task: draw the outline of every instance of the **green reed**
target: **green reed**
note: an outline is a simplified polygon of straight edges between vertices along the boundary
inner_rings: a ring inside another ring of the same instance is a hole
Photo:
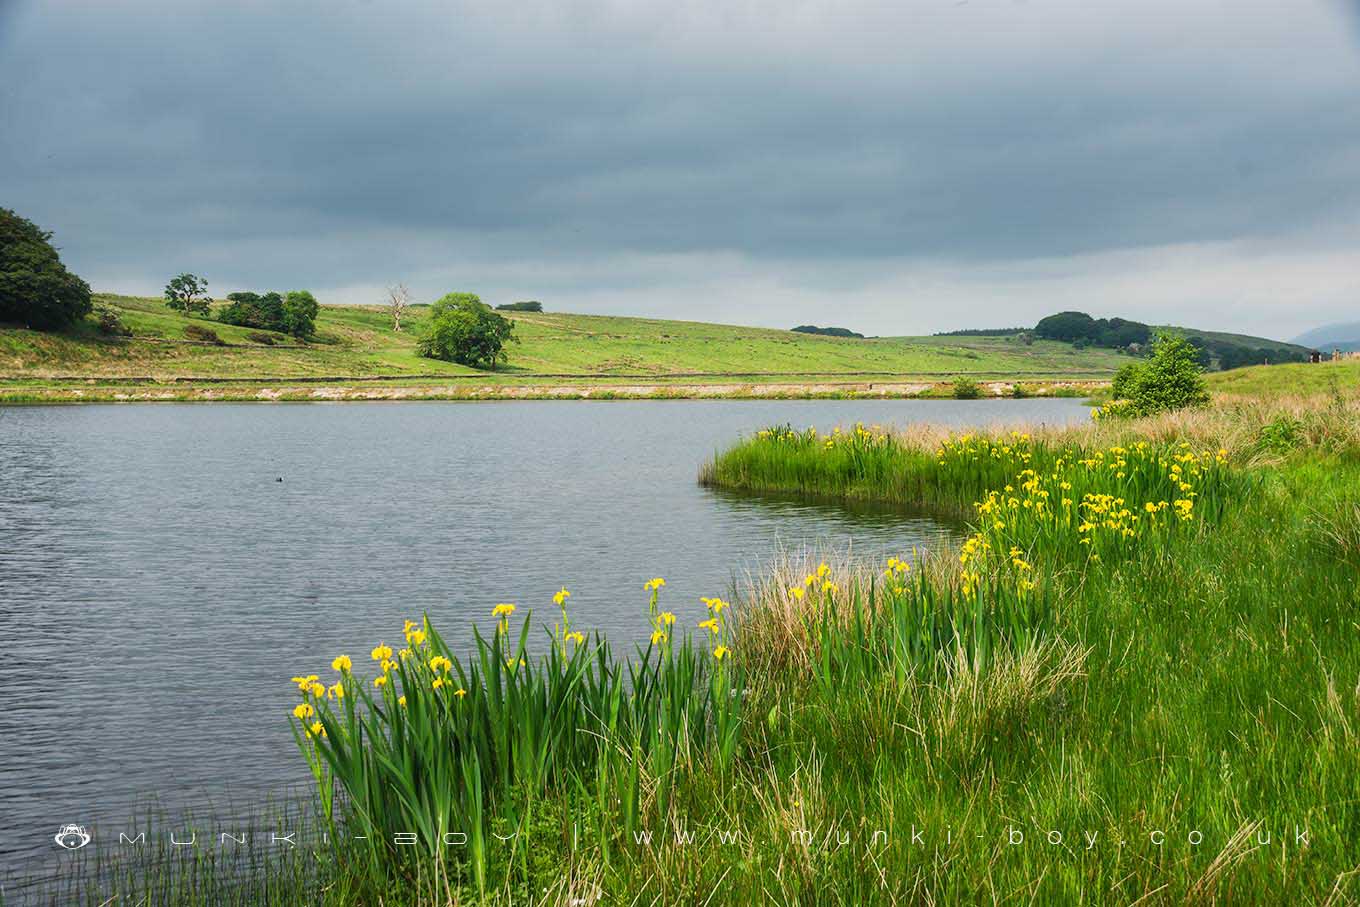
[[[332,785],[341,791],[334,817],[343,835],[362,831],[374,875],[412,877],[418,862],[450,860],[469,871],[484,892],[493,833],[527,828],[545,797],[574,795],[595,803],[599,838],[628,837],[638,828],[646,813],[667,816],[678,769],[700,758],[711,759],[719,773],[728,770],[735,755],[741,721],[741,678],[720,640],[713,649],[670,631],[675,615],[657,611],[658,632],[632,659],[617,659],[606,640],[568,631],[565,620],[538,656],[528,652],[529,620],[513,636],[509,630],[513,606],[501,605],[496,633],[489,639],[474,630],[474,653],[464,661],[427,620],[405,626],[406,647],[397,652],[382,643],[372,651],[378,672],[371,681],[361,680],[347,656],[335,659],[336,682],[326,687],[315,675],[294,678],[302,698],[293,715],[294,733],[317,781],[323,804],[332,803]],[[509,861],[525,857],[523,843],[510,843]]]

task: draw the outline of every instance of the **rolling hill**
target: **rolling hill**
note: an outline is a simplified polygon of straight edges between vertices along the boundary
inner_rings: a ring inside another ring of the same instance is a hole
[[[15,328],[0,329],[0,377],[7,379],[203,379],[212,381],[305,378],[363,379],[468,378],[492,382],[541,381],[545,379],[770,380],[809,377],[885,376],[942,379],[964,374],[980,378],[1051,377],[1106,378],[1128,358],[1107,350],[1077,350],[1065,343],[998,337],[903,337],[860,339],[831,337],[782,330],[669,320],[556,313],[513,312],[520,343],[509,346],[509,363],[491,372],[419,357],[414,344],[428,310],[413,306],[404,320],[404,332],[394,333],[385,311],[378,307],[322,306],[315,337],[304,343],[284,335],[231,326],[171,311],[159,299],[98,295],[95,303],[114,309],[133,334],[128,339],[103,337],[89,323],[73,334],[47,334]],[[185,335],[193,327],[215,331],[222,344],[196,341]]]

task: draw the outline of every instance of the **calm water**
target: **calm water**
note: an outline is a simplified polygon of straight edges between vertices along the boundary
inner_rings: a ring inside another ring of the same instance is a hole
[[[296,697],[288,676],[326,669],[335,653],[348,652],[359,665],[378,641],[399,642],[403,620],[427,611],[450,640],[466,643],[472,620],[489,627],[491,606],[504,600],[549,613],[553,591],[568,585],[575,625],[604,630],[617,644],[647,634],[643,581],[657,574],[668,579],[663,601],[685,619],[702,617],[699,595],[725,594],[749,570],[759,570],[780,552],[817,546],[875,558],[938,542],[956,528],[901,512],[740,497],[701,489],[695,482],[698,464],[738,436],[776,422],[818,426],[929,421],[965,426],[1073,421],[1087,418],[1078,400],[1017,401],[708,401],[86,406],[0,409],[0,867],[57,853],[50,837],[62,823],[119,822],[149,796],[174,810],[230,798],[245,802],[307,779],[284,719]]]

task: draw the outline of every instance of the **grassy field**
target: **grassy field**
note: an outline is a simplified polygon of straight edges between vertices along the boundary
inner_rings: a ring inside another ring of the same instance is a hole
[[[1243,399],[1192,412],[1039,432],[956,436],[928,426],[900,436],[858,426],[824,435],[776,427],[737,441],[704,469],[703,481],[724,487],[904,503],[967,515],[972,527],[959,548],[907,553],[874,568],[793,559],[754,579],[736,601],[672,602],[659,581],[621,604],[654,630],[652,645],[626,661],[570,616],[570,598],[541,603],[532,633],[522,610],[498,606],[499,629],[470,653],[450,651],[428,622],[410,621],[398,646],[300,667],[293,730],[338,829],[367,832],[363,843],[316,850],[320,878],[288,867],[236,889],[210,876],[175,876],[174,904],[259,903],[259,891],[319,904],[1105,904],[1353,904],[1360,895],[1360,622],[1360,396],[1343,392],[1308,398]],[[135,877],[115,893],[139,904]],[[414,830],[419,842],[401,846],[395,835]]]
[[[882,380],[930,385],[963,374],[983,380],[1103,380],[1127,359],[1111,352],[1042,341],[1027,346],[1012,338],[905,337],[861,340],[825,337],[778,330],[678,321],[549,313],[514,313],[520,343],[509,346],[509,363],[493,372],[418,357],[414,345],[427,309],[413,308],[400,334],[392,331],[386,312],[376,307],[322,307],[316,337],[303,344],[283,334],[268,334],[273,345],[256,341],[262,333],[171,312],[160,300],[101,295],[96,302],[116,309],[134,335],[126,341],[99,337],[91,324],[70,335],[54,335],[13,328],[0,329],[0,399],[255,399],[262,384],[270,385],[271,399],[310,398],[312,391],[293,391],[298,383],[334,385],[327,398],[340,398],[360,383],[366,396],[456,397],[505,387],[507,396],[546,396],[555,387],[571,382],[600,386],[727,384],[739,397],[745,384],[785,384],[793,395],[798,385],[832,382],[860,385]],[[192,341],[184,333],[192,325],[215,330],[224,345]],[[651,389],[628,395],[652,395]]]
[[[1349,359],[1336,362],[1331,361],[1315,364],[1292,364],[1250,367],[1210,374],[1207,379],[1211,390],[1219,395],[1258,399],[1327,394],[1352,395],[1360,391],[1360,359]]]

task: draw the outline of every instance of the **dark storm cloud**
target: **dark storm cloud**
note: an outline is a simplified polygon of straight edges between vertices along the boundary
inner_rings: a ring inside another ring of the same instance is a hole
[[[994,269],[1065,258],[1088,259],[1154,246],[1250,242],[1285,248],[1300,237],[1351,229],[1360,198],[1360,136],[1354,21],[1327,3],[1211,4],[937,3],[886,6],[768,4],[682,9],[592,3],[527,5],[496,14],[489,7],[371,3],[194,4],[8,3],[0,20],[3,201],[55,229],[73,264],[96,280],[148,288],[186,266],[257,286],[369,287],[405,273],[458,273],[466,285],[568,294],[594,287],[628,288],[641,311],[665,312],[682,284],[673,261],[734,261],[751,292],[783,282],[792,294],[876,284],[912,268]]]

